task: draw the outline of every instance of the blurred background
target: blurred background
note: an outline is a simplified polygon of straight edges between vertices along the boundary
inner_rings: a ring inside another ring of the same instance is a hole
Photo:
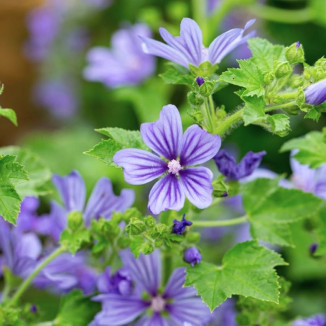
[[[53,172],[65,174],[76,168],[84,176],[88,189],[92,188],[98,178],[105,175],[113,179],[117,188],[123,187],[121,172],[110,168],[83,153],[95,145],[101,138],[93,129],[112,126],[137,130],[142,122],[156,120],[162,106],[169,103],[177,104],[184,118],[185,125],[192,123],[187,114],[186,87],[165,85],[158,75],[165,70],[165,61],[142,54],[138,35],[151,35],[159,40],[158,27],[164,26],[176,36],[179,32],[180,20],[184,17],[193,17],[192,1],[168,0],[0,0],[0,80],[6,86],[0,100],[1,107],[14,109],[18,116],[18,129],[5,119],[0,120],[0,146],[21,145],[40,155]],[[202,3],[206,15],[210,18],[209,33],[214,36],[233,27],[242,27],[249,18],[258,18],[255,27],[258,35],[272,42],[287,45],[299,41],[303,44],[308,64],[312,64],[326,53],[326,0],[212,0]],[[297,235],[297,249],[288,249],[285,254],[292,264],[287,276],[294,283],[292,292],[296,293],[293,315],[326,311],[325,265],[310,256],[308,248],[313,239],[298,226]],[[264,157],[263,165],[278,173],[290,173],[288,153],[280,154],[279,149],[286,139],[302,135],[313,129],[319,130],[326,124],[323,116],[317,124],[300,116],[291,119],[292,132],[288,138],[281,138],[270,134],[258,127],[252,126],[235,130],[226,140],[225,144],[234,147],[240,157],[250,150],[257,151],[266,150],[268,154]],[[236,88],[228,87],[214,96],[217,105],[225,105],[228,111],[234,110],[240,103],[239,98],[233,94]],[[249,57],[250,53],[245,45],[236,50],[221,63],[220,72],[231,66],[237,66],[236,59]]]

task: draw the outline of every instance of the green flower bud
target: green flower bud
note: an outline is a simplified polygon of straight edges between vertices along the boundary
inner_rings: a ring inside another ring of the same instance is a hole
[[[188,102],[193,106],[197,107],[203,104],[204,103],[204,99],[199,93],[191,91],[187,95]]]
[[[267,85],[271,84],[273,81],[275,77],[275,75],[271,72],[269,73],[267,73],[264,77],[264,83]]]
[[[77,230],[82,226],[84,222],[83,221],[82,213],[77,211],[73,211],[68,214],[68,225],[69,229],[73,230],[73,231]]]
[[[147,242],[143,244],[142,248],[142,252],[146,255],[146,254],[150,254],[154,251],[154,247],[151,243]]]
[[[198,243],[200,239],[201,236],[199,232],[187,232],[186,235],[186,240],[190,243]]]
[[[315,64],[315,67],[319,67],[322,68],[325,72],[326,68],[326,58],[322,57],[323,58],[318,59]]]
[[[293,88],[297,88],[302,86],[304,81],[303,80],[302,76],[295,74],[293,75],[292,75],[289,82],[292,89]]]
[[[277,78],[281,78],[288,75],[292,73],[292,69],[291,65],[287,62],[282,62],[281,64],[280,62],[276,68],[275,75]]]
[[[144,221],[146,226],[150,227],[154,227],[152,226],[156,225],[156,221],[154,217],[150,216],[146,216],[148,217],[144,217]]]
[[[203,120],[204,119],[203,114],[200,108],[196,107],[197,108],[193,108],[187,111],[188,115],[193,118],[196,122],[201,123]]]
[[[319,67],[315,67],[312,71],[312,76],[314,80],[314,81],[318,81],[324,79],[326,76],[326,74],[323,68]]]
[[[286,48],[285,52],[285,56],[288,61],[292,64],[303,63],[304,61],[304,51],[302,46],[299,42],[295,42],[297,43],[294,43],[290,46]]]
[[[305,103],[305,95],[303,89],[304,88],[300,88],[298,91],[297,97],[296,100],[296,104],[300,107],[298,108],[302,108],[302,107]]]
[[[146,230],[146,226],[144,222],[136,218],[131,218],[130,222],[129,223],[126,227],[126,231],[132,235],[138,235],[142,233]]]
[[[284,111],[290,115],[296,115],[298,114],[300,110],[298,106],[294,105],[290,107],[283,108]]]
[[[214,82],[210,81],[206,81],[200,86],[199,87],[199,92],[202,96],[207,97],[211,95],[214,89]]]

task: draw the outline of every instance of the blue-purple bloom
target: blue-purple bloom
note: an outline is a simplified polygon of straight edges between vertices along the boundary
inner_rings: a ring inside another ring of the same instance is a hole
[[[235,303],[233,299],[229,299],[225,301],[225,302],[215,309],[212,315],[212,319],[210,323],[208,324],[211,326],[237,326],[236,317]]]
[[[247,22],[244,29],[236,28],[228,31],[215,38],[207,49],[203,44],[203,39],[201,30],[197,23],[193,20],[189,18],[185,18],[181,20],[180,31],[180,36],[173,37],[166,29],[162,28],[159,29],[160,35],[167,44],[145,37],[141,37],[143,41],[143,46],[144,52],[150,54],[161,57],[174,62],[189,69],[189,65],[198,66],[202,63],[208,61],[213,65],[218,63],[229,53],[239,45],[245,42],[249,38],[253,36],[254,32],[249,33],[244,36],[244,32],[252,26],[255,21],[254,19]]]
[[[304,90],[305,98],[305,102],[308,104],[315,105],[319,105],[325,102],[326,100],[326,79],[324,79],[320,81],[309,86]]]
[[[147,183],[161,176],[163,176],[159,181],[155,183],[149,194],[149,199],[148,208],[152,214],[157,214],[168,209],[179,210],[184,206],[185,197],[187,197],[191,203],[199,208],[206,208],[212,203],[212,193],[213,189],[211,183],[213,176],[212,172],[206,167],[192,167],[195,165],[203,164],[215,156],[219,149],[222,141],[218,135],[212,135],[203,130],[197,125],[190,126],[183,135],[181,118],[177,108],[173,105],[168,105],[163,107],[158,121],[151,123],[143,123],[141,126],[141,133],[144,143],[157,154],[156,155],[147,151],[139,149],[123,149],[117,152],[113,159],[116,164],[124,168],[124,176],[126,181],[131,184],[137,185]]]
[[[239,164],[237,164],[235,158],[229,154],[225,150],[221,150],[214,158],[214,160],[220,172],[230,180],[239,180],[249,176],[253,173],[255,169],[259,166],[261,162],[263,157],[267,153],[264,151],[257,153],[249,152],[243,157]]]
[[[185,280],[185,268],[179,268],[175,269],[166,285],[164,290],[160,290],[162,269],[160,253],[156,251],[149,255],[145,255],[141,254],[139,258],[135,259],[129,251],[122,252],[122,258],[125,268],[129,270],[132,277],[135,283],[133,293],[128,295],[123,295],[115,293],[103,294],[94,298],[94,300],[102,302],[102,311],[95,318],[91,326],[103,326],[110,325],[120,326],[128,324],[140,318],[134,325],[141,326],[157,325],[164,326],[182,326],[188,324],[195,326],[202,326],[207,323],[211,315],[207,307],[196,294],[196,290],[192,287],[183,287]]]
[[[186,226],[191,226],[193,224],[192,222],[185,219],[185,215],[187,214],[183,214],[182,220],[180,221],[174,219],[173,224],[172,233],[181,235],[185,232],[186,228]]]
[[[320,314],[304,319],[300,319],[293,322],[292,326],[325,326],[326,324],[326,315]]]
[[[196,83],[197,83],[199,87],[203,85],[205,83],[205,79],[202,77],[197,77],[196,79]]]
[[[69,81],[62,79],[56,79],[54,80],[48,80],[39,82],[35,87],[34,92],[34,99],[37,104],[51,112],[55,117],[68,119],[72,117],[76,112],[78,108],[78,103],[73,86]]]
[[[151,37],[151,30],[145,24],[137,24],[128,28],[121,29],[114,33],[112,37],[112,48],[110,49],[103,47],[95,47],[89,51],[87,59],[88,59],[88,65],[84,70],[84,78],[90,81],[97,81],[101,82],[110,88],[114,88],[129,85],[137,85],[153,74],[155,67],[155,62],[154,58],[142,52],[141,41],[137,36]]]
[[[312,169],[307,165],[303,165],[299,163],[296,159],[292,157],[290,162],[293,173],[291,177],[291,181],[295,187],[307,192],[310,192],[323,199],[326,199],[326,163],[316,169]],[[292,151],[292,156],[296,153],[296,151]]]
[[[193,266],[200,263],[202,258],[200,253],[198,249],[195,247],[188,247],[184,252],[183,256],[185,261]]]

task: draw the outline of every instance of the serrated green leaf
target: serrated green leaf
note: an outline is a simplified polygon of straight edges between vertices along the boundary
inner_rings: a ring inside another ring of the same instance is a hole
[[[284,51],[284,47],[280,45],[274,45],[265,39],[259,38],[252,38],[248,40],[248,46],[253,56],[253,60],[256,64],[261,72],[265,74],[273,71],[274,67],[274,62],[280,60],[285,60]]]
[[[277,186],[279,179],[257,179],[241,186],[241,191],[244,207],[250,223],[250,230],[253,238],[269,242],[274,244],[289,245],[293,245],[289,224],[311,216],[317,212],[323,201],[312,194],[303,192],[297,189],[288,189]]]
[[[243,87],[246,89],[242,95],[245,96],[263,96],[265,92],[263,87],[264,81],[264,77],[262,73],[259,69],[253,58],[246,60],[238,60],[239,68],[231,68],[229,69],[221,75],[220,80],[231,84]]]
[[[318,122],[321,116],[321,113],[319,109],[315,107],[311,108],[305,115],[304,118],[307,119],[311,119],[317,122]]]
[[[96,131],[110,138],[106,140],[102,140],[91,149],[84,153],[94,157],[102,161],[108,165],[111,166],[117,167],[113,161],[113,157],[117,151],[126,148],[137,148],[145,150],[149,150],[143,142],[139,131],[134,131],[126,130],[119,128],[104,128],[98,129]]]
[[[290,126],[290,121],[288,116],[284,114],[274,114],[272,115],[266,115],[266,121],[267,123],[266,128],[271,132],[278,135],[278,136],[283,137],[287,135],[291,129]]]
[[[95,315],[100,309],[100,304],[91,300],[89,297],[85,297],[80,290],[73,290],[67,295],[62,298],[62,302],[60,307],[59,312],[53,323],[53,326],[84,326],[89,324],[93,319]]]
[[[28,180],[18,179],[11,181],[22,199],[26,196],[37,196],[47,194],[49,191],[49,180],[51,179],[52,173],[38,156],[27,150],[14,146],[6,147],[0,149],[0,155],[12,155],[16,157],[15,162],[23,166],[26,171],[28,176]]]
[[[282,146],[280,151],[283,152],[292,150],[296,149],[299,151],[293,157],[302,164],[308,164],[312,168],[317,168],[322,164],[326,163],[326,145],[325,138],[322,132],[313,131],[300,138],[292,139],[287,142]]]
[[[0,116],[2,116],[8,119],[16,126],[17,126],[17,117],[15,111],[11,109],[5,109],[0,107]]]
[[[265,102],[263,98],[255,96],[251,97],[245,98],[241,98],[243,99],[245,103],[243,116],[244,124],[245,126],[256,123],[265,119]]]
[[[185,286],[194,286],[203,300],[211,310],[213,310],[233,295],[240,295],[277,303],[279,295],[279,290],[278,277],[274,269],[274,266],[287,265],[279,254],[259,245],[254,241],[239,243],[226,253],[222,262],[222,266],[218,266],[203,262],[193,267],[188,267],[187,272]]]

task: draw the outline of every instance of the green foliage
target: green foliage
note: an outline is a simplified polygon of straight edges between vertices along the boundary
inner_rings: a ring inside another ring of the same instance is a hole
[[[312,168],[317,168],[322,164],[326,163],[326,142],[325,133],[320,132],[316,131],[312,131],[301,138],[297,138],[289,140],[282,146],[281,151],[282,152],[288,151],[296,149],[299,151],[293,157],[302,164],[308,164]]]
[[[319,241],[318,248],[316,254],[317,255],[326,255],[326,206],[325,203],[319,212],[318,218],[318,227],[317,232],[319,237]]]
[[[309,193],[302,192],[301,190],[283,188],[278,186],[279,179],[257,179],[253,181],[245,184],[241,187],[241,192],[243,199],[243,204],[251,226],[250,230],[253,238],[269,242],[274,244],[287,245],[293,244],[289,223],[294,223],[302,219],[307,218],[318,212],[318,208],[322,205],[322,200]]]
[[[100,309],[100,304],[91,300],[89,297],[85,297],[80,290],[74,290],[62,298],[61,305],[58,314],[53,322],[52,326],[84,326],[89,324],[93,319],[95,315]]]
[[[256,299],[250,298],[240,297],[237,306],[240,311],[237,316],[236,319],[239,326],[276,326],[276,323],[282,320],[281,313],[287,310],[289,305],[292,301],[288,294],[288,292],[291,284],[282,278],[279,279],[280,287],[280,298],[278,304],[272,302],[260,301]]]
[[[194,286],[203,300],[211,310],[213,310],[233,295],[240,295],[255,298],[260,300],[278,303],[279,299],[279,288],[278,277],[274,269],[277,265],[287,265],[279,254],[259,245],[256,241],[246,241],[248,242],[239,243],[226,253],[223,259],[221,267],[208,263],[202,262],[194,267],[188,267],[187,272],[185,286]]]
[[[74,254],[81,249],[83,245],[90,243],[91,239],[91,233],[90,229],[86,229],[83,220],[82,213],[74,211],[68,214],[68,227],[62,233],[60,239],[60,244],[70,252]]]
[[[223,175],[220,175],[217,179],[212,182],[213,190],[213,196],[216,197],[225,197],[227,194],[228,196],[229,190],[228,185],[224,182],[224,178]]]
[[[165,83],[170,84],[182,84],[191,87],[195,80],[194,76],[192,76],[189,72],[189,70],[179,65],[172,63],[167,63],[166,65],[167,69],[165,72],[159,75],[162,78]]]
[[[117,167],[113,161],[113,157],[116,153],[118,151],[125,148],[137,148],[145,150],[149,150],[143,142],[139,131],[134,131],[126,130],[119,128],[105,128],[101,129],[97,129],[96,131],[110,138],[106,140],[101,140],[101,142],[97,144],[91,149],[84,153],[94,157],[102,161],[108,165],[111,166]]]
[[[15,161],[16,160],[15,156],[0,156],[0,214],[3,218],[11,223],[15,224],[18,214],[20,210],[20,203],[22,199],[15,188],[15,180],[29,180],[26,172],[21,164]]]
[[[0,105],[0,117],[2,116],[6,118],[12,122],[16,127],[17,125],[17,117],[15,111],[11,109],[6,108],[2,108]],[[1,95],[4,89],[4,85],[2,84],[0,88],[0,95]]]

